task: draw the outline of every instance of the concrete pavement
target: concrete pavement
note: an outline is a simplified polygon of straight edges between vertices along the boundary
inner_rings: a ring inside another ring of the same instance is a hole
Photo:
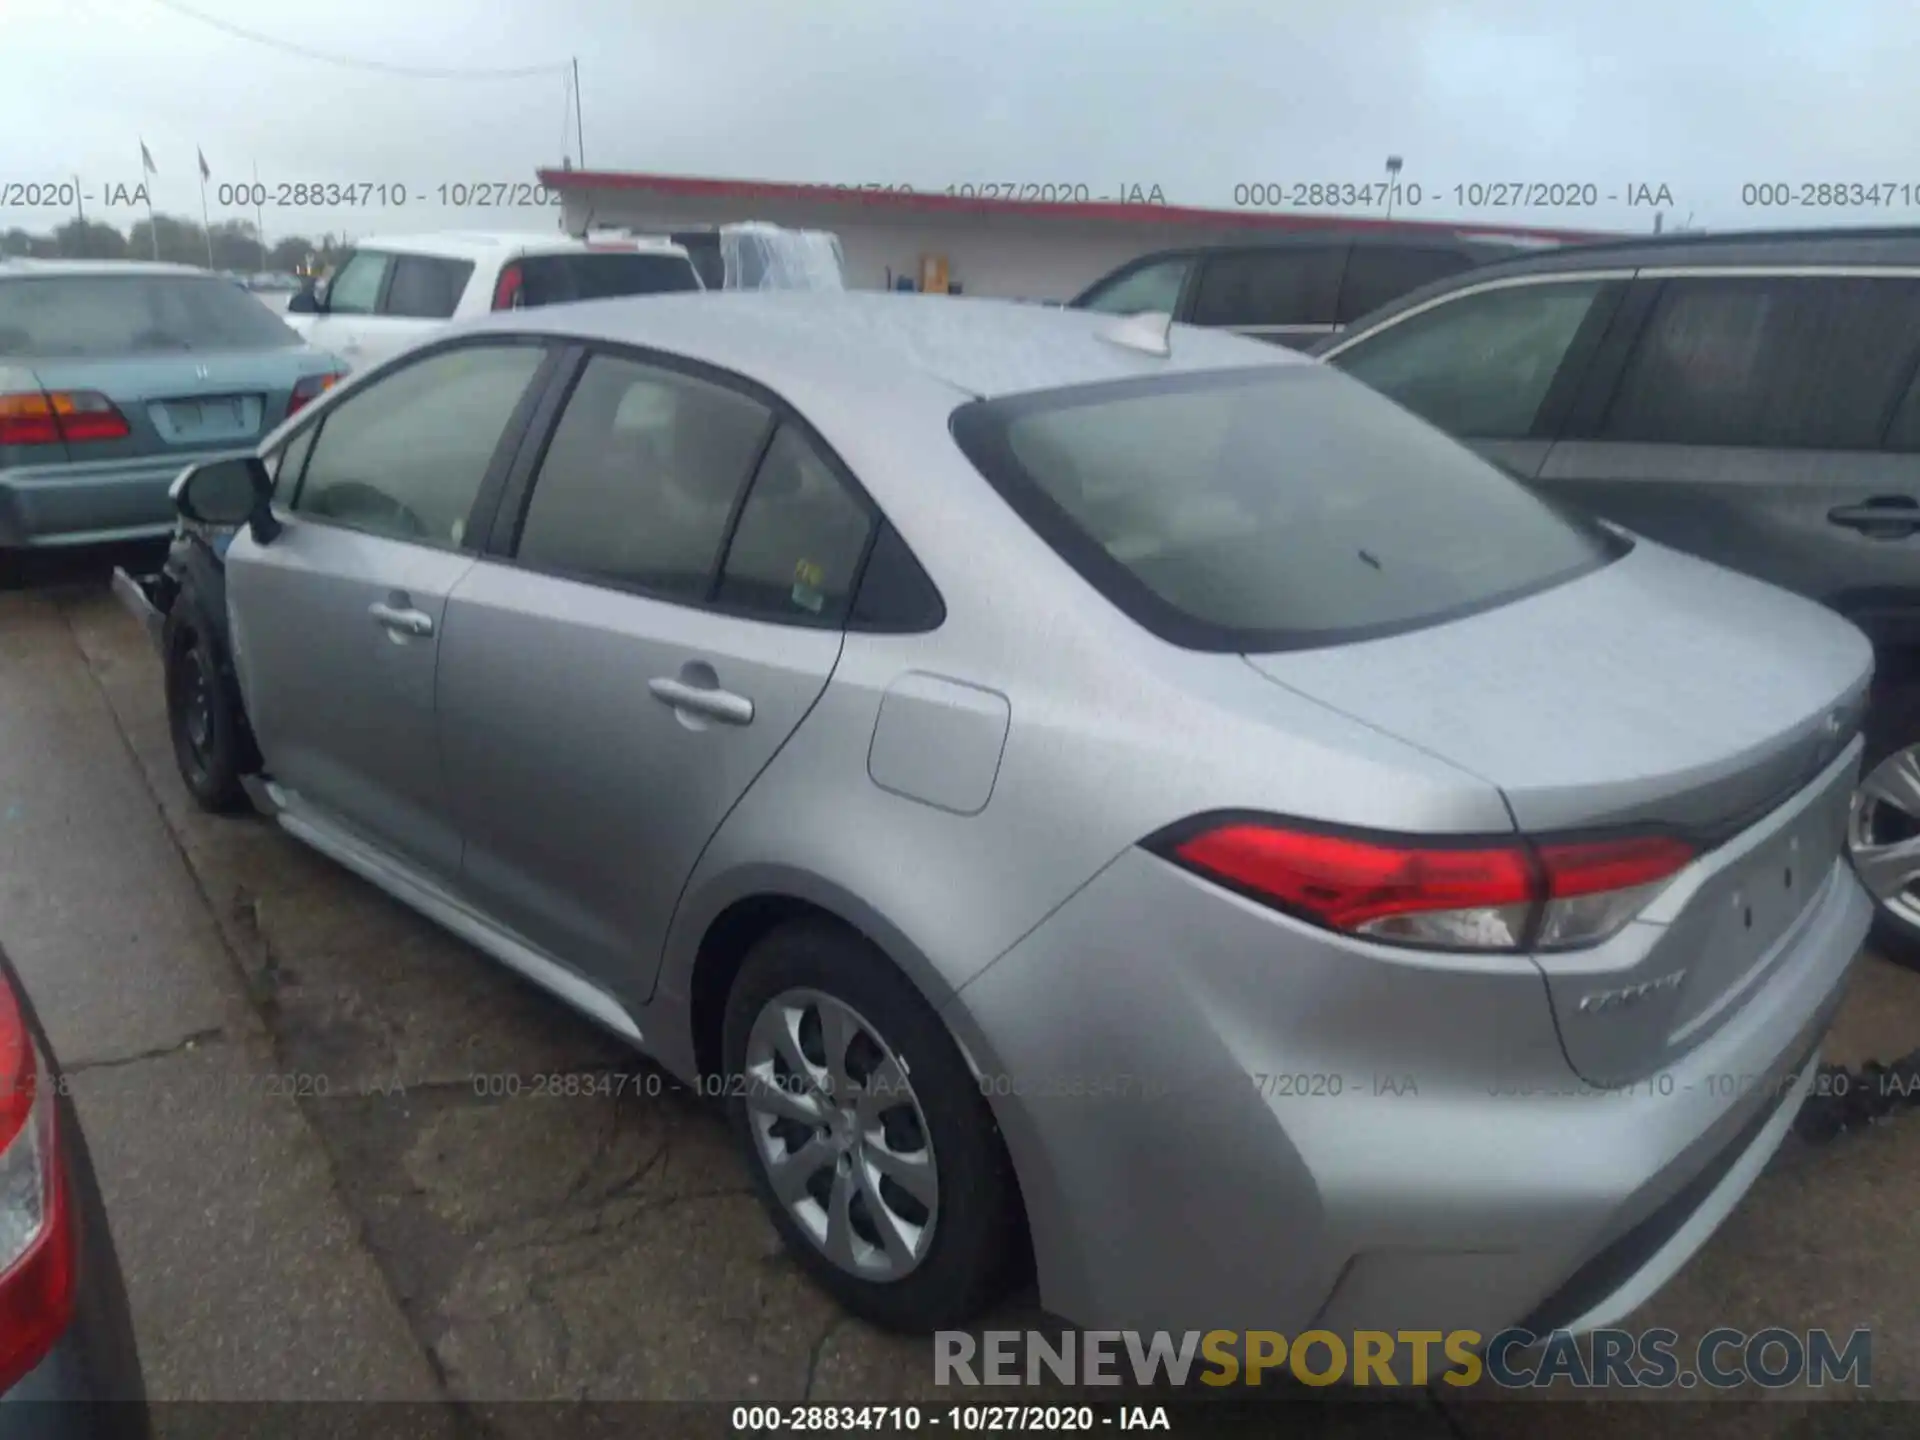
[[[462,1403],[558,1398],[837,1402],[954,1401],[933,1387],[929,1345],[882,1335],[841,1315],[782,1254],[750,1194],[717,1113],[545,997],[261,821],[211,819],[193,808],[173,771],[156,664],[136,627],[93,585],[0,595],[0,930],[69,1065],[111,1211],[155,1398],[393,1398]],[[1920,1397],[1920,1236],[1907,1218],[1920,1160],[1920,1116],[1814,1149],[1790,1147],[1707,1251],[1635,1321],[1697,1334],[1715,1325],[1873,1327],[1875,1391]],[[1413,1395],[1360,1403],[1306,1402],[1346,1433],[1447,1436],[1647,1433],[1644,1426],[1801,1434],[1831,1407],[1639,1404],[1627,1415],[1469,1395]],[[1870,962],[1837,1028],[1829,1059],[1889,1056],[1920,1044],[1920,977]],[[622,1076],[586,1095],[539,1076]],[[1007,1329],[1036,1321],[1029,1296],[989,1323]],[[487,1429],[510,1434],[518,1411],[488,1412]]]

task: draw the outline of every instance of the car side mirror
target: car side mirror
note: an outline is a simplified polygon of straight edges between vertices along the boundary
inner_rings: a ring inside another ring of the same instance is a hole
[[[317,314],[322,312],[323,308],[317,289],[312,285],[308,285],[297,292],[290,298],[286,307],[288,313],[305,314]]]
[[[248,524],[257,543],[265,545],[277,536],[281,528],[270,509],[272,481],[263,462],[255,456],[246,456],[205,462],[185,468],[174,481],[169,493],[176,510],[188,522],[224,527]]]

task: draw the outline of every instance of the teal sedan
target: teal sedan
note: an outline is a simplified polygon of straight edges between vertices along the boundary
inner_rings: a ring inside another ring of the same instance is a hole
[[[239,284],[188,266],[78,261],[0,261],[0,553],[29,548],[90,544],[165,536],[177,518],[167,496],[170,484],[186,465],[253,451],[266,435],[333,384],[345,367],[334,357],[311,347]]]

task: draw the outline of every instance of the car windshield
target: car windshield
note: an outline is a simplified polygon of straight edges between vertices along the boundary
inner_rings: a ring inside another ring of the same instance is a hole
[[[209,276],[150,274],[18,276],[0,279],[0,356],[33,359],[118,356],[176,351],[224,351],[292,348],[302,343],[299,337],[251,294],[234,283]]]
[[[1298,365],[1132,381],[974,403],[955,413],[957,442],[1018,513],[1118,606],[1164,638],[1197,649],[1257,651],[1323,645],[1411,629],[1486,608],[1583,573],[1620,553],[1620,542],[1602,528],[1565,513],[1442,433],[1348,379],[1319,365]]]
[[[624,252],[591,252],[525,257],[520,263],[523,277],[522,304],[534,306],[635,295],[696,290],[701,287],[690,260],[680,255]]]

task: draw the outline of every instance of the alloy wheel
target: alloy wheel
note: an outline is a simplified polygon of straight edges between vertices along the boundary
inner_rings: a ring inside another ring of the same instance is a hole
[[[1908,931],[1920,935],[1920,743],[1894,751],[1872,768],[1856,789],[1849,818],[1848,845],[1855,870],[1882,910]]]
[[[902,1279],[921,1265],[933,1240],[939,1212],[939,1178],[929,1126],[907,1070],[874,1026],[849,1005],[821,991],[791,988],[770,1000],[756,1017],[746,1043],[744,1100],[758,1158],[776,1197],[802,1232],[839,1268],[862,1279],[884,1282]]]

